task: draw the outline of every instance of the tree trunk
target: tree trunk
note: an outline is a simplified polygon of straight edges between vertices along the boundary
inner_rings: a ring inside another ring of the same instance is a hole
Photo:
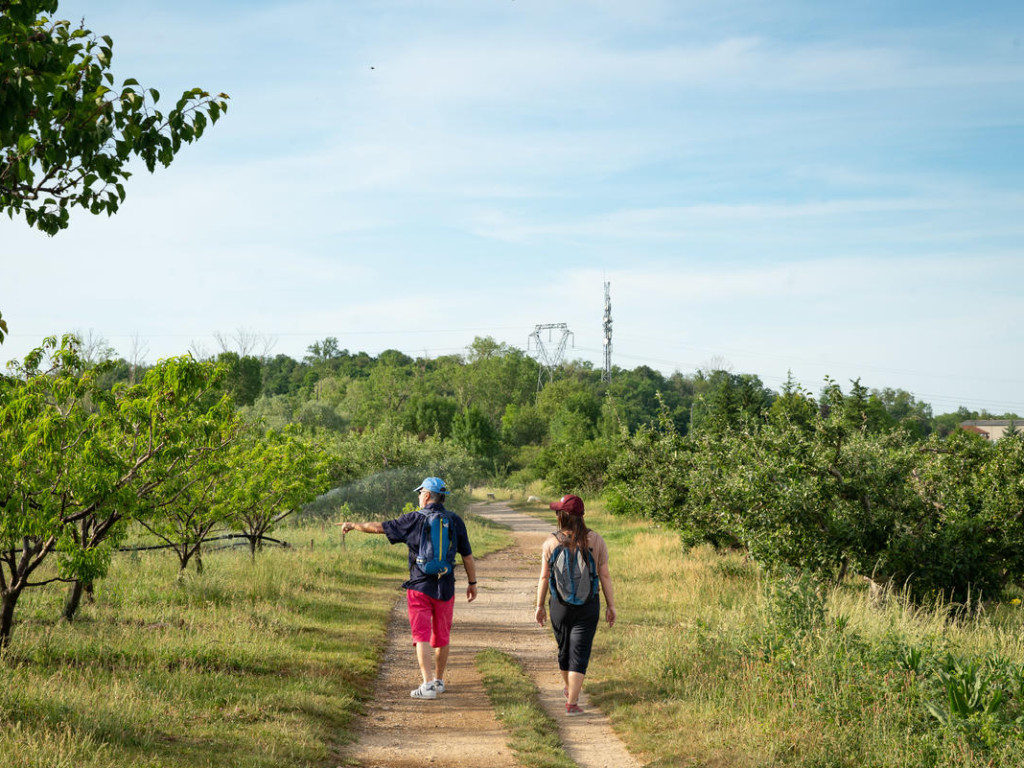
[[[82,580],[74,580],[69,586],[67,593],[63,611],[63,618],[69,622],[73,621],[81,602],[84,586]]]
[[[841,585],[845,578],[848,570],[849,562],[848,558],[844,556],[841,562],[841,566],[838,574],[836,580],[837,585]]]
[[[13,626],[13,618],[16,605],[20,592],[5,592],[0,601],[0,649],[6,648],[9,644]]]

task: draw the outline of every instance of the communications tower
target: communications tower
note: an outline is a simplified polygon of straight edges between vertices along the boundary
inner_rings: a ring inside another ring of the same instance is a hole
[[[538,361],[541,365],[538,375],[538,392],[541,388],[545,368],[548,372],[549,382],[553,380],[554,370],[561,364],[568,341],[573,335],[566,323],[557,323],[555,324],[537,324],[534,331],[528,339],[528,350],[535,348]],[[548,340],[546,344],[542,335],[542,331],[547,331]],[[553,334],[560,331],[559,337],[556,341]]]
[[[605,306],[603,327],[604,333],[604,367],[602,377],[603,383],[609,383],[611,378],[612,329],[612,323],[610,293],[610,282],[606,281],[604,284]]]

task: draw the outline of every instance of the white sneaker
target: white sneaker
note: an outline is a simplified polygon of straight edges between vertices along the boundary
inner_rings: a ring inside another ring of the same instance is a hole
[[[423,683],[417,688],[411,691],[410,695],[412,698],[423,699],[436,699],[437,693],[432,682],[430,683]]]
[[[437,694],[441,694],[445,692],[445,685],[442,679],[435,679],[431,684]]]

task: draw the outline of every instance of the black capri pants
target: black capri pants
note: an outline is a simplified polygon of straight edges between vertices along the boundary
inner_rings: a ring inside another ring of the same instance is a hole
[[[592,645],[600,617],[600,598],[596,596],[583,605],[577,606],[563,603],[556,595],[552,595],[549,602],[550,619],[558,647],[559,670],[586,674],[591,653]]]

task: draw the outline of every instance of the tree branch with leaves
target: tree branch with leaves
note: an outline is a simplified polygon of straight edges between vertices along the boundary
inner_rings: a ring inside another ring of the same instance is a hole
[[[228,487],[223,502],[227,507],[227,519],[230,526],[240,532],[249,542],[251,555],[255,556],[263,541],[276,525],[328,490],[330,486],[330,462],[327,452],[318,444],[302,437],[294,430],[279,432],[272,430],[260,434],[254,429],[247,438],[233,447],[228,458],[231,470],[225,481]]]
[[[110,68],[114,44],[109,36],[98,36],[83,26],[49,17],[59,9],[57,0],[9,0],[0,6],[0,212],[23,215],[27,223],[51,235],[69,226],[70,208],[81,207],[92,213],[114,214],[126,197],[124,183],[130,176],[129,163],[139,157],[151,173],[158,164],[167,167],[184,144],[197,140],[227,109],[227,96],[195,88],[184,91],[173,107],[165,112],[156,108],[161,94],[154,88],[145,88],[133,77],[116,86]]]

